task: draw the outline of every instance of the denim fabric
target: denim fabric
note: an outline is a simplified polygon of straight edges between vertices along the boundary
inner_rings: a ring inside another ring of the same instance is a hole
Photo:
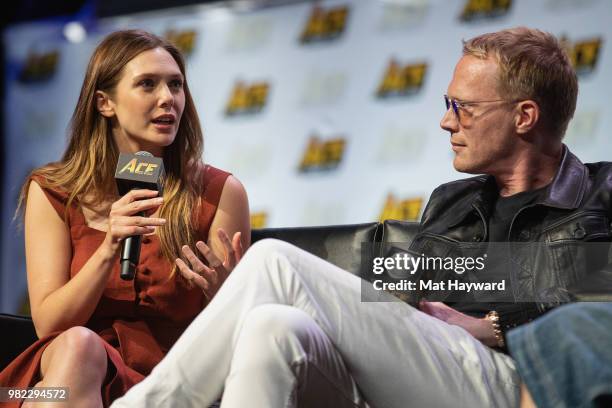
[[[525,325],[510,332],[507,337],[511,354],[515,358],[519,373],[526,384],[538,408],[553,407],[612,407],[612,303],[581,303],[560,307],[532,323]]]

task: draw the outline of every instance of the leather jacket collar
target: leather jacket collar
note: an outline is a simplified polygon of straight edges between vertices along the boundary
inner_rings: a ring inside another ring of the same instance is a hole
[[[588,187],[588,169],[564,144],[561,161],[553,180],[537,199],[534,204],[563,209],[577,209]],[[485,220],[489,219],[493,204],[498,194],[498,188],[494,177],[490,175],[481,175],[473,180],[482,184],[472,197],[466,197],[466,204],[472,204],[463,206],[464,211],[458,211],[457,217],[448,225],[451,227],[459,224],[474,211],[480,213]]]
[[[557,172],[552,182],[546,190],[538,203],[546,206],[564,209],[576,209],[582,200],[588,185],[588,170],[584,164],[573,154],[569,150],[564,144],[561,163]]]

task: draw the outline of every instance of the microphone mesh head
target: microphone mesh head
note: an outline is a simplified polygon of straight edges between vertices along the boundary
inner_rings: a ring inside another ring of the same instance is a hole
[[[140,151],[136,153],[135,154],[135,155],[140,156],[152,157],[154,156],[150,153],[146,151]]]

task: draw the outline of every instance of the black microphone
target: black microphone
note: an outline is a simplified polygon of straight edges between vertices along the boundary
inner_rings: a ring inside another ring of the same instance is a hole
[[[164,172],[163,159],[155,157],[150,153],[145,151],[139,151],[135,155],[131,154],[121,153],[118,160],[115,176],[119,194],[122,196],[134,189],[146,189],[155,190],[159,192],[158,196],[162,196],[162,187]],[[127,237],[123,240],[120,259],[120,277],[124,280],[133,280],[135,275],[135,269],[139,261],[141,244],[141,235],[136,235]],[[142,212],[139,215],[144,216]]]

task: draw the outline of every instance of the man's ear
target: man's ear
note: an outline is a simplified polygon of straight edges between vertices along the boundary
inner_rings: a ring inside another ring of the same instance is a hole
[[[111,99],[109,95],[105,92],[99,90],[95,92],[96,106],[99,112],[104,116],[108,118],[115,116],[114,108],[114,104]]]
[[[539,105],[535,101],[531,100],[525,100],[519,102],[516,108],[516,112],[515,125],[517,133],[521,134],[525,134],[532,130],[536,125],[538,123],[540,111]]]

